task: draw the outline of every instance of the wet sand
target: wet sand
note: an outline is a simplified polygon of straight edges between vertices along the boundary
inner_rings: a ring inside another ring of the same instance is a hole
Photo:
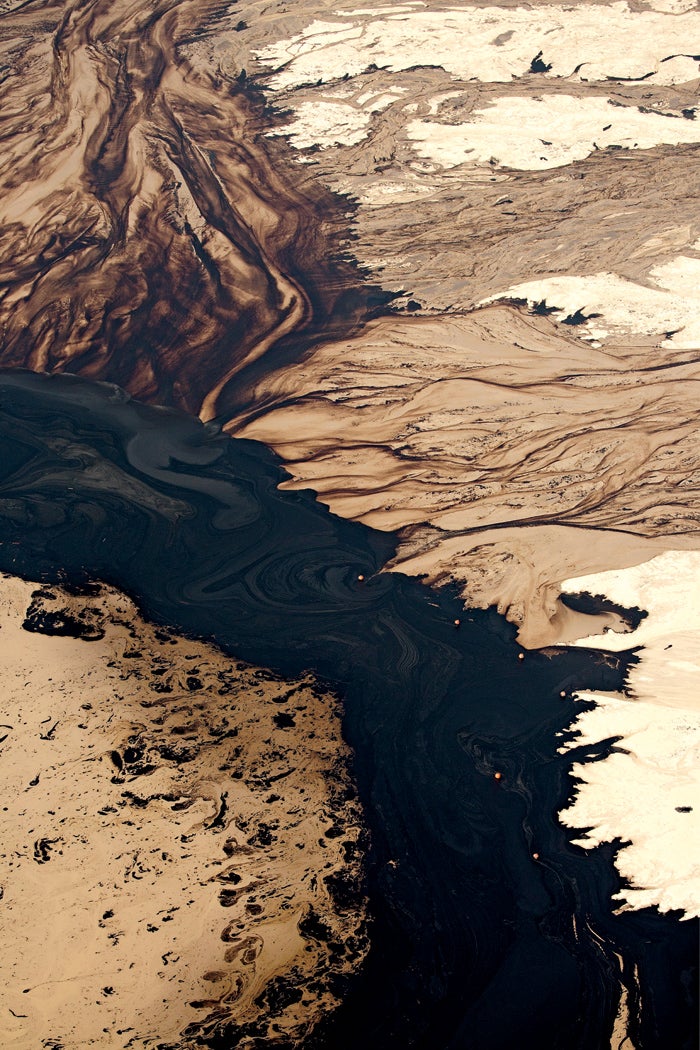
[[[532,647],[561,639],[560,581],[572,575],[640,561],[670,547],[697,548],[699,502],[693,466],[697,455],[697,411],[688,399],[699,374],[694,351],[665,351],[662,367],[646,348],[592,348],[545,317],[524,315],[504,306],[484,309],[468,317],[376,320],[352,341],[319,347],[303,365],[265,382],[256,402],[277,401],[280,407],[257,412],[247,424],[229,426],[233,433],[262,440],[276,448],[295,478],[287,487],[312,487],[335,512],[382,529],[399,529],[400,545],[392,566],[435,583],[456,582],[469,605],[495,606],[521,627],[519,640]]]
[[[299,485],[310,485],[338,512],[381,528],[402,529],[397,565],[432,582],[456,581],[470,604],[495,605],[520,627],[520,640],[534,647],[562,637],[556,591],[563,578],[640,561],[662,550],[698,548],[695,381],[698,337],[694,322],[700,228],[695,184],[697,64],[678,43],[698,28],[693,3],[645,3],[539,5],[536,11],[510,2],[490,6],[414,4],[329,11],[326,6],[308,7],[303,18],[249,26],[244,38],[260,82],[286,118],[275,134],[288,136],[306,180],[319,181],[354,201],[350,247],[371,278],[398,293],[394,308],[403,316],[377,320],[351,340],[324,343],[297,367],[262,377],[250,402],[251,421],[233,419],[230,431],[260,438],[279,450]]]

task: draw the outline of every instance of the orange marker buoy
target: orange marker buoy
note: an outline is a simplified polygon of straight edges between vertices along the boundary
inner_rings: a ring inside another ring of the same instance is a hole
[[[560,697],[564,698],[567,696],[567,692],[565,690],[561,690],[563,691],[560,691]]]
[[[532,855],[532,856],[534,860],[538,860],[540,855],[536,852],[535,851]]]
[[[518,659],[521,661],[523,661],[525,657],[523,652],[518,654]]]
[[[498,772],[494,773],[494,779],[499,780],[503,779],[502,778],[502,774],[501,772]]]
[[[357,578],[357,579],[359,582],[363,582],[365,580],[365,576],[363,574],[359,574]]]
[[[455,627],[459,627],[461,623],[461,620],[457,618],[453,621]]]

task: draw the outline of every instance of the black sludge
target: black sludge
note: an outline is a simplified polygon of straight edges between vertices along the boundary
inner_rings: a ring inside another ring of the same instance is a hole
[[[556,753],[572,710],[559,691],[580,688],[617,689],[624,679],[625,659],[574,648],[522,654],[506,621],[493,613],[462,613],[461,604],[401,576],[375,575],[392,550],[391,538],[331,516],[306,493],[279,493],[280,468],[261,445],[227,439],[190,418],[130,401],[119,390],[66,376],[0,375],[0,568],[47,580],[101,578],[135,595],[147,616],[213,640],[236,655],[290,674],[310,667],[344,690],[347,736],[356,753],[355,771],[372,837],[368,876],[374,918],[373,947],[366,970],[346,989],[345,1006],[308,1040],[308,1047],[441,1050],[531,1047],[591,1050],[609,1046],[624,987],[634,1047],[692,1050],[695,927],[649,911],[612,916],[609,901],[618,884],[609,847],[586,854],[569,843],[555,816],[571,789],[567,759]],[[358,888],[338,882],[331,888],[341,906]],[[237,1036],[224,1030],[208,1045],[234,1048]]]

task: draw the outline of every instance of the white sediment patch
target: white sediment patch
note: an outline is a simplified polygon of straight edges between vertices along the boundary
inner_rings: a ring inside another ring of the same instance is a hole
[[[689,41],[700,38],[700,12],[695,8],[684,10],[677,4],[658,3],[651,9],[633,12],[625,1],[604,5],[508,7],[445,7],[442,11],[403,7],[396,9],[361,9],[339,12],[336,21],[316,20],[293,37],[270,44],[254,52],[258,62],[275,70],[271,85],[279,90],[361,74],[372,65],[396,72],[419,66],[439,66],[457,79],[505,83],[529,73],[532,62],[541,54],[541,62],[550,67],[543,75],[597,81],[613,78],[644,79],[660,85],[686,82],[698,76],[698,62],[689,55]]]
[[[483,165],[489,163],[521,170],[540,170],[564,166],[583,159],[596,150],[611,147],[630,149],[647,149],[664,144],[694,143],[700,141],[700,122],[643,111],[636,107],[615,105],[600,97],[579,98],[567,95],[550,95],[540,98],[521,97],[499,98],[486,108],[475,112],[468,121],[456,125],[424,120],[412,120],[407,127],[407,134],[422,156],[447,168],[466,163]]]
[[[430,187],[416,181],[391,181],[383,180],[369,184],[359,198],[359,202],[369,207],[381,208],[388,204],[395,203],[403,203],[421,200],[432,193]],[[346,190],[352,192],[353,188],[349,183]]]
[[[611,632],[585,638],[577,644],[619,651],[638,645],[645,646],[641,662],[633,671],[631,686],[638,699],[668,706],[700,710],[698,691],[700,666],[700,552],[675,550],[661,554],[637,566],[567,580],[562,587],[564,592],[584,592],[599,594],[624,607],[644,609],[649,614],[632,633],[619,634]]]
[[[3,948],[0,971],[5,1003],[0,1013],[0,1045],[6,1050],[42,1048],[193,1046],[200,1029],[210,1031],[220,1022],[255,1023],[266,1033],[265,1045],[298,1040],[338,1000],[326,977],[334,970],[327,945],[305,937],[299,921],[312,913],[322,917],[337,944],[362,936],[363,904],[338,911],[320,874],[351,870],[341,850],[347,834],[357,842],[359,805],[340,801],[348,754],[340,736],[340,718],[309,676],[291,681],[231,659],[212,646],[163,632],[142,620],[129,600],[110,588],[83,598],[2,575],[0,579],[0,684],[2,688],[0,854]],[[260,996],[271,978],[288,978],[305,993],[271,1014]],[[47,615],[59,624],[69,614],[94,629],[91,641],[48,634]],[[22,628],[27,608],[37,607],[33,632]],[[344,832],[336,841],[323,836],[331,824]]]
[[[649,285],[644,285],[607,272],[583,276],[553,276],[519,284],[482,301],[481,306],[505,299],[526,299],[531,306],[543,302],[555,309],[554,316],[560,321],[580,311],[584,316],[597,315],[577,328],[585,338],[600,342],[611,336],[633,334],[647,336],[666,334],[660,345],[674,350],[700,347],[700,259],[688,256],[680,256],[652,269],[648,275]]]
[[[387,92],[364,92],[357,99],[352,100],[353,91],[333,92],[334,97],[344,101],[330,101],[326,98],[301,101],[295,107],[295,117],[291,122],[274,130],[271,136],[288,135],[291,143],[298,149],[319,148],[323,149],[340,145],[355,145],[364,140],[369,132],[373,114],[380,112],[399,99],[406,89],[397,87]]]
[[[565,581],[563,591],[602,594],[618,604],[646,609],[649,614],[631,634],[608,633],[580,640],[577,644],[617,651],[641,645],[640,662],[630,670],[629,698],[587,693],[581,698],[594,700],[597,708],[579,716],[575,724],[580,736],[564,750],[620,736],[620,751],[601,762],[575,763],[572,773],[582,781],[573,804],[559,815],[567,827],[588,830],[577,842],[587,848],[618,838],[627,843],[618,853],[616,865],[629,884],[615,896],[625,909],[656,905],[663,911],[679,909],[688,917],[700,915],[700,859],[694,844],[700,843],[700,701],[697,694],[700,677],[700,552],[670,551],[634,567]]]
[[[307,101],[300,104],[296,107],[294,120],[275,130],[274,135],[287,135],[292,145],[299,149],[307,149],[313,147],[327,148],[336,145],[353,145],[359,143],[366,137],[371,119],[371,114],[351,105],[337,102]]]

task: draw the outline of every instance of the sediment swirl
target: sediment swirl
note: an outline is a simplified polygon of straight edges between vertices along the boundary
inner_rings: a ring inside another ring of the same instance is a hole
[[[185,416],[139,405],[114,388],[68,377],[5,373],[0,382],[0,565],[4,571],[46,580],[100,578],[131,593],[149,618],[213,640],[228,651],[288,674],[313,669],[344,690],[345,735],[355,752],[354,770],[373,842],[367,861],[373,918],[371,955],[339,1008],[304,1044],[319,1047],[457,1047],[510,1048],[531,1040],[543,1047],[589,1050],[608,1044],[617,1023],[640,1049],[692,1046],[694,927],[649,910],[614,916],[609,899],[619,883],[612,864],[614,846],[583,852],[555,817],[573,787],[568,771],[573,752],[557,753],[572,717],[571,695],[578,688],[609,690],[621,687],[630,655],[555,648],[528,654],[514,642],[514,628],[494,612],[461,613],[461,603],[399,575],[375,575],[392,551],[392,538],[335,518],[303,492],[279,492],[280,469],[271,454],[256,443],[231,440]],[[256,1031],[224,1027],[203,1041],[213,1047],[258,1045]],[[340,882],[332,888],[340,901],[353,889]],[[606,741],[598,753],[608,754],[615,741]]]

